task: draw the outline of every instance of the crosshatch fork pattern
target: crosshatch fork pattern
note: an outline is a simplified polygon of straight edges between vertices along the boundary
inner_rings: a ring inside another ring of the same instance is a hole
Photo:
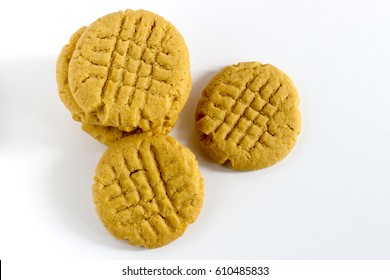
[[[203,183],[193,155],[188,154],[187,150],[180,146],[177,142],[161,136],[157,136],[143,139],[144,136],[130,136],[131,140],[125,139],[121,140],[125,144],[118,148],[120,144],[115,143],[113,148],[103,156],[102,162],[97,169],[93,190],[97,210],[103,222],[114,235],[121,239],[127,239],[131,244],[149,247],[175,239],[183,233],[188,225],[196,219],[203,201]],[[185,163],[185,161],[192,162],[192,164]]]
[[[196,125],[201,134],[201,142],[209,154],[212,149],[219,151],[212,151],[211,156],[221,164],[230,163],[231,157],[240,154],[249,161],[253,153],[259,154],[259,151],[283,149],[285,154],[290,148],[300,130],[300,121],[298,108],[299,98],[296,91],[288,77],[279,70],[270,65],[262,65],[258,63],[244,63],[226,68],[215,77],[206,88],[203,93],[196,112]]]
[[[70,90],[68,82],[68,75],[69,63],[77,43],[80,37],[86,29],[88,27],[82,27],[71,36],[68,44],[63,47],[57,61],[57,66],[56,73],[58,85],[59,95],[63,103],[70,111],[74,119],[78,121],[85,119],[85,114],[76,102]],[[82,122],[82,129],[96,139],[105,145],[109,145],[117,140],[134,133],[138,133],[140,129],[129,132],[123,131],[118,128],[111,126],[94,125],[87,122]],[[178,116],[173,116],[177,111],[178,106],[171,108],[172,113],[165,116],[164,122],[159,126],[152,128],[149,132],[166,134],[171,130],[175,123]]]
[[[95,22],[88,28],[78,44],[70,65],[70,86],[76,101],[87,114],[88,121],[92,124],[103,125],[118,127],[125,131],[130,131],[140,128],[143,132],[171,121],[182,108],[188,96],[190,87],[189,56],[184,40],[174,27],[159,16],[143,11],[126,11],[106,16]],[[109,25],[110,29],[104,28]]]

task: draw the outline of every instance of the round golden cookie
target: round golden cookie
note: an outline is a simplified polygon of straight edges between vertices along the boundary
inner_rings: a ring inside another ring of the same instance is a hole
[[[173,25],[161,17],[151,12],[140,10],[135,11],[126,10],[104,16],[91,24],[84,32],[77,43],[75,50],[69,64],[69,83],[72,95],[85,114],[82,118],[84,122],[92,124],[116,127],[123,131],[130,132],[134,130],[149,131],[170,121],[181,111],[189,95],[191,82],[189,56],[187,47],[183,38]]]
[[[56,75],[59,95],[63,103],[72,114],[72,118],[77,121],[81,121],[85,116],[85,114],[78,105],[71,94],[68,81],[68,75],[69,63],[75,49],[77,42],[87,27],[82,27],[71,36],[68,44],[63,47],[57,60]],[[114,127],[89,124],[90,123],[82,123],[82,129],[104,145],[109,145],[118,140],[131,134],[140,132],[138,129],[131,132],[126,132]],[[166,117],[162,125],[154,127],[151,131],[153,133],[168,134],[177,121],[178,115],[173,114]],[[191,80],[187,86],[189,92],[191,88]]]
[[[96,169],[95,182],[93,186],[93,198],[96,206],[96,210],[101,220],[110,233],[118,239],[127,240],[129,244],[151,248],[159,247],[168,244],[183,234],[189,224],[195,221],[202,207],[204,194],[204,185],[195,157],[189,149],[182,146],[174,138],[164,135],[156,135],[134,134],[113,143],[102,156]]]
[[[299,103],[299,96],[293,83],[287,75],[272,65],[255,62],[246,62],[226,67],[211,80],[204,90],[196,110],[196,127],[200,134],[200,142],[202,147],[211,158],[220,164],[224,164],[233,169],[240,170],[254,170],[264,168],[272,165],[284,158],[294,146],[301,127],[301,119],[298,107]]]

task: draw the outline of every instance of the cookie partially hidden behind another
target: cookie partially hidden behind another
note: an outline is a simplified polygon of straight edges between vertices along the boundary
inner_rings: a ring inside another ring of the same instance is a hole
[[[298,108],[299,102],[299,96],[293,83],[287,75],[272,65],[255,62],[248,62],[226,67],[213,78],[204,90],[196,110],[196,127],[200,134],[200,143],[205,152],[215,161],[236,170],[254,170],[271,166],[285,157],[295,145],[297,137],[301,129],[301,116]]]
[[[173,137],[162,135],[156,135],[134,134],[113,143],[102,156],[96,169],[95,182],[93,186],[93,196],[97,212],[101,220],[110,233],[117,238],[126,240],[132,245],[153,248],[165,245],[173,241],[184,233],[188,225],[195,221],[202,207],[204,194],[204,185],[195,157],[190,150],[182,146]]]
[[[150,12],[141,10],[134,11],[127,10],[110,14],[98,19],[88,27],[82,27],[71,36],[68,44],[63,47],[57,61],[56,73],[59,95],[63,103],[72,114],[74,120],[83,122],[83,130],[105,145],[109,145],[117,140],[134,133],[147,132],[151,134],[167,134],[173,127],[189,95],[192,86],[191,81],[189,55],[184,39],[174,26],[160,16]]]
[[[83,33],[87,27],[82,27],[73,34],[69,40],[69,43],[63,47],[58,57],[56,65],[56,76],[58,88],[58,93],[61,100],[65,106],[71,113],[74,120],[79,121],[83,118],[85,114],[76,102],[71,92],[69,85],[68,76],[69,68],[69,64],[75,49],[77,43]]]

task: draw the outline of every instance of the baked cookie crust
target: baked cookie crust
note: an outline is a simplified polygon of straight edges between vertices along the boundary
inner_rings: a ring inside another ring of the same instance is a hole
[[[279,69],[269,64],[262,64],[258,62],[245,62],[226,67],[214,77],[206,87],[198,104],[195,115],[196,127],[200,134],[200,143],[205,152],[216,162],[237,170],[254,170],[271,166],[285,157],[295,145],[297,137],[301,129],[301,116],[298,108],[299,102],[299,95],[291,79]]]
[[[74,120],[83,122],[82,129],[103,144],[109,145],[118,140],[134,133],[151,132],[151,133],[168,134],[175,124],[179,113],[184,106],[191,88],[191,78],[189,70],[189,63],[188,51],[185,45],[184,41],[179,41],[182,45],[178,51],[182,56],[177,59],[183,59],[185,63],[180,65],[183,75],[187,75],[183,82],[187,83],[185,90],[180,92],[182,98],[173,97],[171,106],[164,116],[149,122],[139,121],[147,125],[136,126],[126,130],[125,126],[119,127],[103,125],[96,116],[86,114],[76,101],[71,91],[69,84],[69,66],[79,40],[88,40],[83,38],[88,35],[86,31],[89,27],[82,27],[71,36],[68,44],[64,46],[57,60],[56,74],[59,96],[64,104],[71,113]],[[164,23],[166,28],[171,28],[173,33],[177,30],[169,23],[160,17],[152,13],[145,11],[134,11],[128,10],[125,12],[119,12],[105,16],[111,19],[119,14],[123,17],[127,17],[125,20],[129,21],[128,17],[132,17],[140,23],[145,24],[152,20]],[[134,26],[133,37],[142,35],[146,26],[138,26]],[[146,44],[153,42],[152,36],[156,36],[157,32],[153,29],[162,31],[155,26],[150,31],[149,41]],[[143,57],[151,52],[153,48],[147,45],[143,51],[144,53],[140,60],[141,65]],[[161,108],[151,107],[143,109],[147,110],[161,111]],[[123,36],[128,30],[123,27],[120,36]],[[164,46],[171,44],[175,40],[166,41]],[[182,79],[182,77],[176,75],[171,79]],[[124,72],[122,78],[127,76],[129,72]],[[113,50],[112,56],[116,55],[117,51]],[[153,67],[157,67],[158,63],[154,62]],[[149,78],[153,78],[154,74],[152,72]],[[126,86],[122,80],[122,88]],[[130,55],[130,46],[127,54]],[[164,36],[170,36],[167,32]],[[159,50],[153,50],[156,54]],[[112,67],[118,67],[115,63]],[[137,82],[134,91],[137,90]],[[133,106],[132,110],[138,109]],[[171,67],[178,67],[172,64]],[[177,32],[176,36],[181,36]],[[140,70],[137,74],[142,74]],[[121,37],[116,40],[122,40]],[[129,57],[129,61],[133,58]],[[146,104],[142,106],[150,106]],[[172,54],[171,57],[176,57]],[[82,72],[84,70],[78,69]],[[187,67],[188,69],[182,70]]]
[[[79,39],[69,64],[69,84],[71,92],[75,100],[85,114],[82,120],[87,123],[99,125],[116,127],[123,131],[129,132],[139,129],[146,132],[171,121],[181,110],[189,96],[191,81],[189,56],[187,47],[183,38],[174,26],[161,17],[151,12],[140,10],[135,11],[126,10],[104,16],[91,24]]]
[[[204,185],[195,157],[190,150],[179,144],[174,138],[164,135],[157,135],[133,134],[112,144],[102,156],[96,169],[95,182],[93,186],[93,196],[97,212],[101,220],[110,233],[118,239],[127,240],[129,244],[151,248],[159,247],[168,244],[183,234],[189,224],[193,223],[198,216],[202,207],[204,194]]]

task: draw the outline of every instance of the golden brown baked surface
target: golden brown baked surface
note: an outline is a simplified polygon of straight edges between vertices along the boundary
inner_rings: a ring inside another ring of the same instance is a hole
[[[215,161],[236,170],[252,170],[264,168],[274,164],[284,158],[295,145],[297,136],[300,132],[301,126],[301,121],[299,109],[299,96],[295,87],[287,75],[272,65],[255,62],[246,62],[226,67],[211,80],[204,90],[196,110],[196,127],[200,134],[200,141],[201,145],[208,155]]]
[[[78,40],[83,33],[87,27],[82,27],[72,35],[70,39],[68,44],[63,47],[58,57],[56,67],[56,76],[59,96],[61,100],[68,110],[72,113],[72,117],[76,120],[81,121],[81,116],[85,114],[74,99],[71,93],[69,86],[68,78],[69,64]]]
[[[82,120],[87,123],[115,127],[128,132],[135,130],[148,131],[159,126],[164,126],[175,118],[183,107],[188,97],[191,83],[189,56],[187,47],[182,37],[175,27],[161,17],[153,13],[141,10],[136,11],[126,10],[104,16],[91,24],[84,32],[78,41],[74,52],[69,64],[69,84],[71,92],[75,100],[85,114]]]
[[[102,156],[96,169],[95,182],[93,186],[93,196],[97,212],[101,220],[112,235],[119,239],[127,240],[130,244],[150,248],[159,247],[169,243],[183,234],[189,224],[195,221],[201,209],[203,203],[204,191],[203,181],[195,157],[190,150],[180,145],[174,138],[164,135],[157,135],[151,136],[143,134],[133,134],[112,144]]]
[[[85,114],[78,105],[74,99],[69,87],[68,80],[68,75],[69,63],[74,51],[77,42],[87,27],[82,27],[71,36],[68,44],[63,47],[57,60],[56,75],[58,87],[58,92],[61,99],[64,104],[71,113],[74,120],[79,121],[84,118]],[[82,129],[94,138],[103,144],[108,145],[126,136],[139,132],[139,131],[126,132],[114,127],[108,126],[95,125],[82,122]],[[177,117],[170,123],[166,122],[166,127],[164,126],[157,127],[153,129],[156,132],[166,134],[171,130],[176,121]]]
[[[168,121],[164,125],[153,128],[151,131],[143,132],[139,130],[134,130],[130,132],[123,131],[115,127],[110,126],[106,126],[96,125],[86,123],[82,123],[82,129],[90,135],[101,143],[108,146],[114,142],[120,139],[133,134],[142,133],[153,135],[154,134],[168,134],[173,127],[176,122],[178,115]]]
[[[101,125],[97,117],[89,116],[86,122],[86,115],[74,98],[69,86],[68,77],[69,65],[78,41],[82,35],[87,36],[83,34],[87,27],[82,27],[71,36],[68,44],[64,46],[57,60],[57,66],[56,73],[59,95],[64,104],[72,114],[73,119],[79,121],[83,121],[82,129],[100,142],[106,145],[109,145],[117,140],[134,133],[149,132],[163,134],[168,134],[175,124],[179,113],[184,105],[187,98],[185,96],[178,102],[173,102],[169,112],[162,118],[155,120],[153,126],[134,127],[130,132],[124,131],[116,127],[110,126],[105,126]],[[125,11],[132,16],[142,16],[139,20],[147,14],[148,19],[159,16],[143,11],[132,12],[134,11]],[[187,84],[186,88],[183,93],[188,95],[191,89],[191,78],[188,71]],[[146,108],[146,110],[154,110],[157,108]],[[144,31],[139,30],[140,34]],[[146,53],[148,50],[144,49]]]
[[[127,132],[119,130],[118,128],[107,126],[94,125],[86,123],[82,123],[82,130],[86,132],[101,143],[108,146],[112,144],[114,142],[120,139],[130,135],[137,132],[134,131],[132,132]]]

